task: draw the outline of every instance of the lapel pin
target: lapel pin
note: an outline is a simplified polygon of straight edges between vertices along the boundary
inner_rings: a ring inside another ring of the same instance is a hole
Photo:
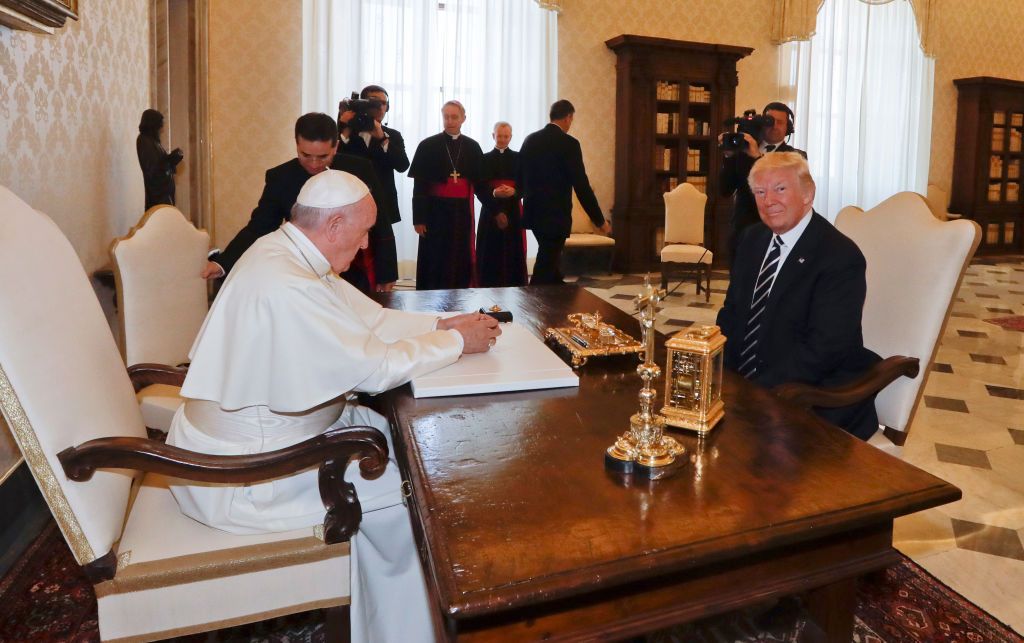
[[[798,262],[802,264],[803,264],[805,260],[803,257],[799,257],[801,258],[798,258]]]

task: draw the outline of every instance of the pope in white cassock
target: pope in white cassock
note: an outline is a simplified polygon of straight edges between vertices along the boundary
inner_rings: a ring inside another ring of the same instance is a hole
[[[462,353],[487,351],[500,333],[495,319],[476,313],[447,318],[384,309],[337,276],[367,244],[367,235],[375,220],[377,210],[365,184],[345,172],[328,170],[311,178],[300,191],[289,222],[257,241],[242,257],[226,280],[191,350],[191,365],[181,393],[187,400],[174,417],[167,443],[203,453],[231,455],[265,452],[289,446],[337,426],[370,425],[380,429],[391,443],[386,419],[355,402],[353,392],[379,393],[458,360]],[[355,484],[363,514],[359,530],[351,539],[352,559],[351,635],[353,641],[430,641],[434,639],[425,586],[406,509],[402,502],[400,474],[392,457],[383,475],[373,481],[362,479],[356,462],[347,469],[346,480]],[[316,469],[254,485],[173,485],[172,491],[183,512],[203,524],[238,534],[284,531],[321,524],[325,516]]]

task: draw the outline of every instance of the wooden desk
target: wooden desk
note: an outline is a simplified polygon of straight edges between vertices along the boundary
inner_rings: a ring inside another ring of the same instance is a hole
[[[699,456],[670,479],[652,482],[624,479],[605,472],[603,454],[637,408],[636,359],[591,360],[581,371],[580,388],[416,400],[405,385],[382,399],[394,427],[396,454],[412,485],[413,522],[441,627],[449,640],[490,641],[617,639],[731,610],[765,599],[809,590],[810,613],[833,641],[851,640],[856,576],[893,564],[892,518],[961,498],[958,488],[898,460],[787,404],[730,372],[724,380],[725,418],[704,443]],[[414,310],[471,310],[496,302],[514,312],[516,320],[539,333],[571,312],[599,310],[604,318],[629,332],[638,332],[637,321],[580,288],[556,287],[400,292],[383,297],[390,306]],[[685,433],[673,432],[696,454],[698,441]]]

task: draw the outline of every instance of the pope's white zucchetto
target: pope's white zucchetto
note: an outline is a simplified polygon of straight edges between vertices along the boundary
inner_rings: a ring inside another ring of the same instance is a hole
[[[317,174],[307,180],[297,197],[296,201],[299,205],[317,208],[337,208],[355,203],[370,193],[368,187],[360,179],[353,175],[343,171],[328,169]]]

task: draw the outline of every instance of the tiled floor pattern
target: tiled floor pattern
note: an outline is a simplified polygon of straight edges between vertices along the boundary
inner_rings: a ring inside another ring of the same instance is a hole
[[[893,544],[935,576],[1019,632],[1024,634],[1024,601],[1020,600],[1024,583],[1024,333],[985,320],[1024,315],[1024,256],[994,260],[976,260],[965,276],[904,448],[895,447],[878,433],[871,443],[960,487],[965,497],[957,502],[896,520]],[[667,297],[657,321],[657,329],[668,334],[694,324],[714,323],[728,283],[728,273],[714,272],[710,304],[695,294],[693,283],[682,284]],[[631,311],[631,300],[643,282],[643,275],[581,276],[576,282],[618,307]]]

